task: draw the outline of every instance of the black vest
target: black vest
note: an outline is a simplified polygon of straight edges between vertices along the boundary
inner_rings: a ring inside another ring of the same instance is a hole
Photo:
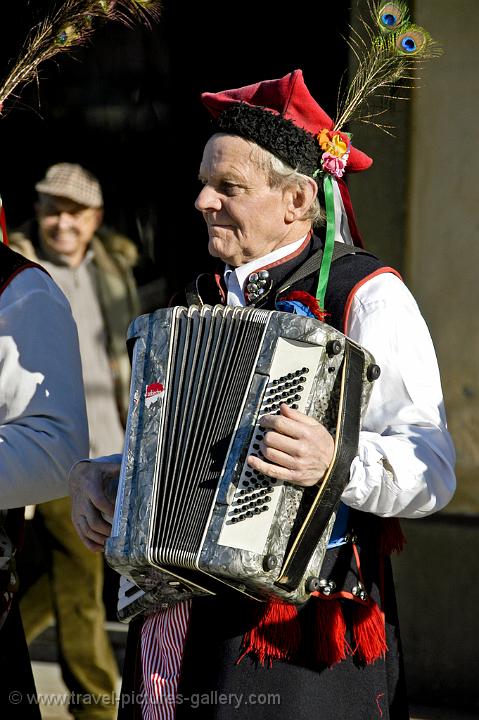
[[[325,300],[326,322],[338,330],[343,331],[343,316],[348,297],[355,286],[370,275],[384,268],[384,264],[373,255],[353,246],[348,246],[336,242],[333,257]],[[267,269],[270,279],[266,294],[253,304],[257,307],[274,310],[277,302],[293,291],[300,290],[315,298],[322,255],[322,240],[314,235],[310,242],[297,254]],[[226,300],[226,289],[223,282],[221,267],[216,274],[202,274],[181,293],[174,297],[174,304],[191,304],[201,302],[209,304],[224,304]],[[307,275],[298,278],[302,268],[306,268]]]

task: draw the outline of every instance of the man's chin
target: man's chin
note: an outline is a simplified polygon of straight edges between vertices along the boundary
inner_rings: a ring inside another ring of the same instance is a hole
[[[219,258],[224,262],[228,262],[224,258],[224,249],[221,242],[218,238],[209,238],[208,248],[209,254],[213,257]]]
[[[51,242],[45,244],[45,250],[48,250],[56,255],[67,256],[74,254],[75,250],[75,245],[71,243],[59,242]]]

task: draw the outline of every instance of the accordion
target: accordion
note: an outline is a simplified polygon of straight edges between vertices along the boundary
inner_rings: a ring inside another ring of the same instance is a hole
[[[118,617],[125,621],[136,612],[162,608],[193,596],[236,590],[260,601],[275,595],[295,604],[304,603],[315,589],[341,497],[357,447],[361,420],[379,369],[371,355],[333,328],[313,318],[275,311],[207,305],[171,308],[138,317],[129,327],[128,342],[132,363],[132,381],[124,450],[111,535],[106,544],[106,561],[126,579]],[[306,488],[273,479],[250,468],[246,457],[261,454],[261,416],[278,412],[282,402],[320,421],[334,437],[335,447],[332,463],[320,485]]]

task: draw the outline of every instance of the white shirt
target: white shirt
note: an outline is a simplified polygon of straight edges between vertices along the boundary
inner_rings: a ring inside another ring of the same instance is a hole
[[[381,368],[381,375],[375,383],[360,435],[358,455],[353,462],[349,482],[342,496],[343,502],[351,507],[383,516],[420,517],[441,509],[450,501],[455,489],[454,463],[456,454],[447,428],[438,366],[430,334],[413,297],[402,281],[391,273],[383,273],[364,283],[358,290],[352,302],[346,333],[350,338],[370,351]],[[236,285],[242,288],[247,275],[277,259],[268,255],[228,273],[228,304],[245,304],[243,293],[238,294]],[[285,257],[301,245],[302,240],[280,249]]]
[[[88,454],[88,432],[77,333],[68,302],[60,290],[44,272],[34,268],[24,270],[15,276],[0,296],[0,507],[5,509],[43,502],[68,494],[68,472],[74,462]]]

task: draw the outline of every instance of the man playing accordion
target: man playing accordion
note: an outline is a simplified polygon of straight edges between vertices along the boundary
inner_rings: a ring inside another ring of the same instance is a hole
[[[439,510],[450,501],[455,487],[453,446],[446,426],[438,367],[428,330],[415,302],[397,272],[360,248],[361,244],[343,174],[367,169],[373,160],[352,145],[349,136],[334,127],[334,123],[310,95],[299,69],[284,77],[228,91],[203,94],[202,101],[214,119],[215,129],[205,147],[199,173],[202,188],[195,202],[207,225],[209,253],[220,261],[218,273],[199,276],[179,305],[193,296],[196,302],[256,307],[308,315],[325,321],[371,352],[381,369],[364,420],[337,522],[341,521],[324,561],[320,587],[296,614],[263,607],[239,594],[195,598],[132,622],[129,654],[138,653],[139,663],[127,658],[123,690],[141,689],[139,717],[190,719],[197,708],[191,698],[206,698],[200,716],[221,720],[231,717],[231,703],[218,701],[218,696],[241,698],[234,717],[282,720],[293,716],[369,720],[374,717],[406,720],[408,713],[389,553],[402,543],[397,517],[419,518]],[[264,416],[261,456],[249,457],[250,466],[268,477],[305,487],[320,483],[333,459],[334,439],[321,423],[283,403],[278,414]],[[81,462],[71,472],[74,523],[86,546],[100,552],[110,532],[114,500],[109,489],[118,476],[119,463]],[[268,706],[251,698],[259,692],[265,697],[279,696],[280,701]]]

